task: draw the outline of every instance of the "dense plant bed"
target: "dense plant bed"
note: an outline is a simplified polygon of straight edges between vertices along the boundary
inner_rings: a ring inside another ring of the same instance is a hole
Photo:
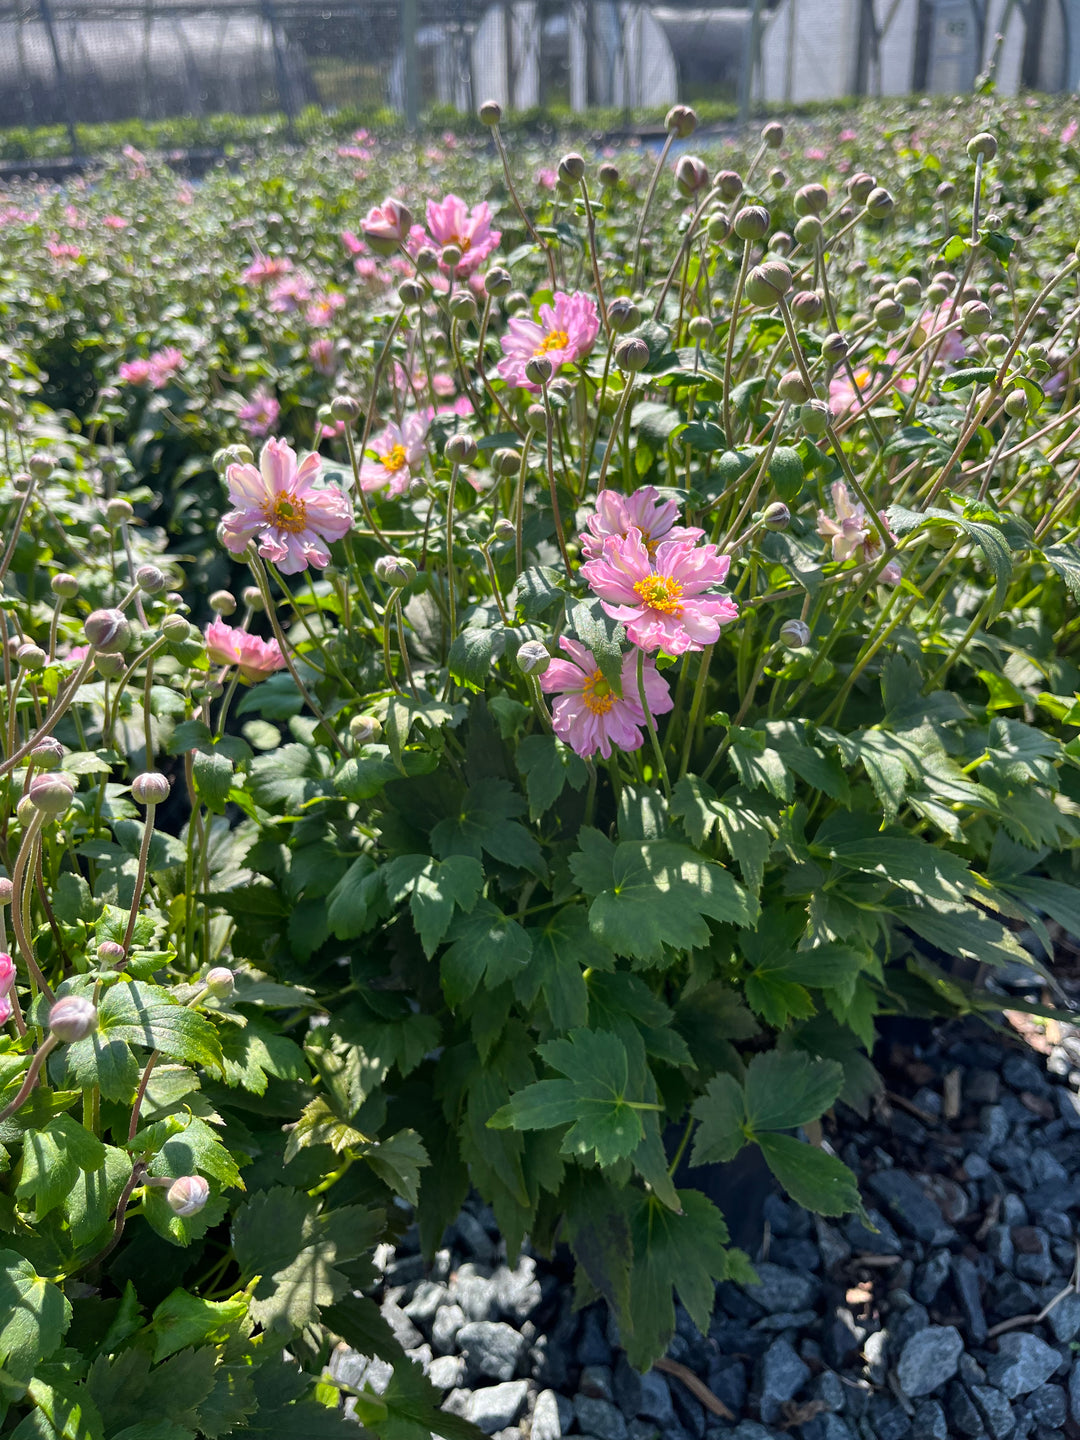
[[[807,1211],[865,1218],[858,1180],[819,1123],[839,1102],[866,1116],[881,1086],[870,1056],[881,1015],[983,1015],[1001,1004],[981,981],[1029,955],[1016,932],[1077,931],[1078,674],[1076,125],[1057,106],[984,99],[920,132],[924,110],[868,111],[787,142],[780,125],[706,160],[688,152],[696,117],[676,106],[659,154],[510,155],[491,107],[486,140],[381,150],[370,134],[213,173],[197,188],[132,151],[85,187],[13,190],[3,203],[4,717],[0,827],[4,915],[0,1329],[4,1433],[158,1440],[232,1433],[340,1434],[354,1415],[387,1438],[475,1433],[403,1353],[371,1297],[374,1253],[415,1209],[421,1250],[432,1255],[471,1191],[490,1207],[509,1256],[569,1248],[576,1304],[607,1303],[629,1365],[646,1371],[676,1336],[676,1302],[704,1332],[720,1284],[753,1285],[752,1260],[728,1236],[743,1197],[709,1197],[699,1167],[752,1157]],[[383,1390],[325,1367],[338,1341],[393,1368]],[[1043,1021],[1067,1001],[1049,968],[1043,994],[1014,1005]]]

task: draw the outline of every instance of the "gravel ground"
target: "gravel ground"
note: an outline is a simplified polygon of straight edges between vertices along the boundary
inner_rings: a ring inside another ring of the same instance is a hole
[[[572,1312],[567,1258],[546,1261],[527,1254],[510,1270],[491,1213],[478,1203],[467,1205],[429,1269],[419,1255],[413,1230],[385,1260],[382,1311],[409,1352],[445,1392],[444,1406],[500,1440],[556,1440],[565,1434],[604,1440],[914,1440],[1080,1440],[1080,1294],[1069,1289],[1077,1267],[1076,1219],[1080,1201],[1080,1030],[1060,1025],[1048,1055],[972,1023],[929,1032],[878,1057],[888,1088],[868,1121],[840,1105],[829,1141],[858,1175],[876,1233],[854,1218],[826,1223],[773,1194],[766,1200],[764,1234],[754,1255],[761,1283],[750,1288],[721,1284],[707,1337],[677,1308],[678,1330],[664,1367],[641,1377],[629,1367],[605,1306]],[[390,1368],[341,1346],[332,1367],[341,1381],[385,1386]],[[1029,971],[1005,976],[1014,993],[1040,995]],[[689,1385],[670,1371],[671,1362],[689,1372]]]

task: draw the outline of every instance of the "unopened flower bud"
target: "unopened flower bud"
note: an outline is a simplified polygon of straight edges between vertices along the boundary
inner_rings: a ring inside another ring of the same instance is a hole
[[[689,197],[706,188],[709,182],[708,168],[700,158],[689,155],[684,155],[679,158],[675,168],[676,185],[681,195]]]
[[[460,246],[450,243],[442,247],[440,258],[441,264],[448,270],[454,270],[460,264],[462,253]]]
[[[642,371],[649,362],[650,356],[649,348],[645,341],[637,337],[627,336],[620,340],[615,348],[614,355],[616,365],[622,372],[635,373]]]
[[[831,419],[831,414],[828,404],[822,400],[809,400],[800,408],[799,415],[800,423],[809,435],[818,435],[823,434]]]
[[[770,222],[770,212],[762,205],[751,205],[740,208],[736,213],[733,224],[735,234],[740,238],[746,240],[760,240],[766,235]]]
[[[461,465],[470,465],[476,462],[478,454],[478,448],[475,441],[470,435],[458,432],[452,435],[446,440],[444,451],[445,456],[452,464]]]
[[[579,153],[569,152],[561,158],[558,164],[558,177],[563,183],[568,185],[578,183],[585,175],[585,160]]]
[[[497,298],[507,295],[512,287],[512,278],[509,271],[501,266],[495,266],[486,273],[484,282],[486,293],[491,296]]]
[[[799,371],[791,371],[786,373],[780,378],[777,388],[779,394],[783,399],[792,403],[801,405],[811,398],[812,392],[807,385]]]
[[[700,343],[710,339],[714,330],[713,324],[707,317],[699,315],[691,318],[688,325],[688,330],[691,338]]]
[[[30,758],[35,768],[42,773],[54,771],[60,766],[66,753],[65,748],[55,737],[50,735],[43,738],[34,745],[30,752]]]
[[[79,583],[76,577],[66,572],[61,572],[54,576],[50,582],[53,593],[62,598],[73,598],[79,594]]]
[[[782,144],[784,136],[784,128],[782,124],[776,121],[771,121],[764,126],[761,132],[761,139],[767,148],[776,149]]]
[[[336,421],[344,421],[350,424],[355,423],[361,413],[361,405],[355,397],[345,394],[333,396],[330,403],[331,414]]]
[[[491,458],[491,465],[496,474],[504,476],[515,475],[518,471],[521,457],[518,451],[510,447],[500,447],[493,452]]]
[[[489,99],[485,101],[480,105],[478,114],[481,121],[486,127],[494,127],[500,123],[502,116],[502,107],[497,101]]]
[[[65,812],[72,803],[75,787],[73,780],[66,774],[56,772],[37,775],[30,783],[27,793],[35,808],[47,817],[55,817]]]
[[[539,640],[530,640],[523,643],[516,652],[516,662],[521,672],[529,676],[542,674],[547,669],[551,662],[551,657],[545,644]]]
[[[503,309],[509,317],[529,308],[529,301],[527,296],[518,290],[506,295],[503,304]]]
[[[1004,401],[1004,409],[1011,418],[1022,418],[1027,414],[1029,407],[1028,396],[1022,388],[1017,387],[1009,392]]]
[[[18,646],[16,653],[16,659],[20,668],[30,672],[40,671],[45,667],[48,658],[46,652],[40,647],[31,643],[25,643]]]
[[[171,643],[179,643],[185,641],[191,637],[191,625],[183,616],[172,614],[165,617],[161,624],[161,630],[164,637]]]
[[[847,192],[856,204],[864,204],[871,193],[876,187],[876,182],[873,176],[865,172],[860,172],[850,177],[847,183]]]
[[[159,772],[150,771],[142,773],[135,777],[131,784],[131,793],[136,802],[145,806],[152,806],[162,803],[169,795],[171,784],[167,777]]]
[[[100,963],[114,968],[126,959],[126,953],[123,946],[117,942],[107,941],[100,941],[97,947],[97,957]]]
[[[895,289],[895,298],[905,305],[912,305],[918,302],[922,297],[922,288],[918,279],[912,276],[906,276],[897,282]]]
[[[688,138],[696,128],[698,121],[696,113],[691,107],[683,104],[677,104],[670,109],[665,120],[665,127],[667,131],[680,139]]]
[[[883,219],[891,215],[895,207],[895,202],[889,191],[883,187],[875,187],[868,195],[865,202],[865,209],[867,214],[876,219]]]
[[[779,632],[779,638],[786,647],[793,650],[806,648],[809,644],[811,639],[811,632],[809,627],[804,621],[797,619],[790,619],[782,623]]]
[[[984,160],[993,160],[997,153],[998,147],[996,138],[988,132],[980,132],[969,140],[966,148],[970,159],[980,157]]]
[[[464,323],[468,323],[476,319],[478,311],[477,303],[472,293],[466,290],[458,290],[452,295],[447,303],[449,312],[454,319]]]
[[[226,617],[235,613],[237,606],[236,598],[227,590],[221,589],[212,592],[209,598],[209,603],[216,613]]]
[[[439,260],[439,252],[429,245],[424,245],[417,250],[414,260],[417,269],[422,273],[428,273],[437,267]]]
[[[254,613],[260,612],[266,607],[261,590],[255,585],[244,587],[241,597],[245,606]]]
[[[605,162],[599,166],[598,177],[602,186],[607,189],[612,189],[619,183],[620,173],[617,166],[609,162]]]
[[[117,678],[125,669],[125,662],[122,654],[97,652],[94,656],[94,667],[98,674],[105,679]]]
[[[799,291],[793,298],[791,302],[792,313],[803,323],[812,323],[820,317],[824,310],[824,302],[821,296],[815,291]]]
[[[525,376],[534,385],[542,386],[550,380],[553,372],[552,362],[545,353],[531,356],[525,366]]]
[[[420,305],[423,301],[425,296],[425,287],[420,281],[408,277],[399,284],[397,292],[403,306],[407,307]]]
[[[637,327],[641,319],[640,310],[628,296],[616,296],[608,306],[608,317],[612,331],[616,334],[625,334]]]
[[[770,531],[779,532],[786,530],[790,524],[791,514],[788,506],[780,501],[774,501],[767,506],[763,513],[762,520],[765,528]]]
[[[904,323],[905,317],[904,306],[894,299],[883,299],[878,301],[873,310],[874,319],[878,326],[887,331],[894,330]]]
[[[105,511],[106,521],[114,526],[131,519],[134,513],[133,507],[127,500],[120,497],[116,497],[108,501]]]
[[[10,904],[13,898],[14,890],[12,882],[8,877],[0,877],[0,907]]]
[[[710,213],[705,222],[706,233],[711,241],[717,244],[721,244],[728,238],[729,230],[729,223],[727,213],[721,209]]]
[[[499,542],[508,542],[514,540],[516,536],[516,528],[513,522],[506,517],[502,517],[493,524],[492,543]]]
[[[828,193],[824,186],[815,182],[803,186],[796,192],[793,203],[796,214],[803,216],[820,216],[828,206]]]
[[[1000,332],[994,332],[984,336],[982,344],[989,355],[996,357],[1002,355],[1008,350],[1010,343],[1007,336]]]
[[[807,215],[798,220],[794,228],[794,239],[805,248],[813,248],[823,232],[822,223],[818,217],[811,215]]]
[[[168,583],[166,576],[155,564],[144,564],[137,569],[135,576],[136,583],[144,593],[152,595],[158,594],[167,589]]]
[[[415,564],[405,556],[383,555],[377,560],[374,567],[376,576],[384,583],[396,589],[402,589],[409,585],[416,577],[417,572]]]
[[[981,334],[990,329],[993,322],[993,314],[989,307],[981,301],[973,300],[963,305],[960,312],[961,326],[964,333],[971,335]]]
[[[29,459],[29,469],[33,477],[38,480],[47,479],[54,469],[55,461],[49,454],[37,453]]]
[[[210,968],[205,977],[205,985],[210,994],[215,998],[221,1000],[228,999],[233,993],[235,989],[235,977],[232,970],[224,966]]]
[[[768,261],[763,264],[752,268],[747,278],[745,288],[746,294],[752,303],[765,307],[776,306],[791,288],[792,278],[789,268],[782,261]]]
[[[65,996],[54,1003],[49,1012],[48,1025],[51,1034],[64,1044],[74,1043],[85,1038],[97,1029],[98,1013],[92,1002],[83,996]]]
[[[770,249],[780,256],[788,256],[794,247],[793,237],[784,231],[776,231],[770,239],[769,244]]]
[[[354,743],[361,746],[378,739],[382,732],[382,725],[375,717],[362,715],[352,717],[349,724],[350,735]]]
[[[737,199],[743,190],[743,179],[737,172],[730,170],[719,171],[716,177],[716,185],[723,199],[729,201]]]
[[[16,806],[16,816],[21,828],[26,829],[35,818],[38,812],[33,802],[28,795],[24,795],[19,800]]]
[[[534,403],[528,406],[526,413],[526,422],[531,430],[538,432],[546,428],[547,418],[547,411],[541,403]]]
[[[126,649],[130,639],[130,624],[120,609],[98,609],[89,614],[83,624],[84,635],[88,643],[97,650],[108,653],[121,652]]]
[[[181,1177],[174,1181],[167,1191],[166,1198],[169,1205],[175,1214],[181,1217],[190,1217],[200,1212],[205,1206],[209,1198],[209,1184],[202,1176],[191,1175]]]
[[[947,203],[956,197],[956,188],[954,183],[950,181],[942,181],[936,188],[935,194],[937,199],[943,203]]]

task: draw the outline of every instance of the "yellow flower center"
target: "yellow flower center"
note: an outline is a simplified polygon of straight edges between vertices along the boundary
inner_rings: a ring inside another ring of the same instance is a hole
[[[585,703],[589,710],[596,714],[608,714],[615,702],[615,696],[601,671],[597,669],[586,681],[582,692]]]
[[[269,524],[275,528],[291,533],[300,533],[306,529],[306,506],[304,501],[292,494],[283,494],[266,503],[264,510]]]
[[[471,245],[471,241],[469,237],[460,237],[455,234],[451,234],[449,242],[457,247],[464,255],[469,252]]]
[[[382,456],[382,463],[386,469],[395,473],[408,463],[405,448],[400,444],[396,444]]]
[[[635,583],[634,589],[641,597],[643,604],[652,609],[668,614],[678,614],[682,607],[682,585],[670,577],[652,574]]]
[[[534,351],[534,355],[540,355],[553,350],[565,349],[569,342],[567,331],[558,330],[549,334]]]

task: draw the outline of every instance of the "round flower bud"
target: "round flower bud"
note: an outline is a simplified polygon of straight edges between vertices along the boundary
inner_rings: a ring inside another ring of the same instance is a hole
[[[941,305],[948,295],[948,291],[946,287],[940,285],[932,281],[926,290],[926,298],[927,302],[931,307],[936,308]]]
[[[14,889],[11,880],[7,877],[0,877],[0,906],[5,906],[11,903],[14,893]]]
[[[353,423],[358,419],[361,413],[361,407],[359,402],[355,397],[345,394],[333,396],[330,403],[331,414],[335,420]]]
[[[799,410],[799,420],[803,427],[809,435],[821,435],[827,427],[831,418],[831,414],[828,404],[822,400],[808,400]]]
[[[809,215],[820,216],[828,206],[828,193],[824,186],[815,182],[803,186],[796,192],[793,203],[796,214],[803,216]]]
[[[120,609],[98,609],[89,614],[83,624],[83,629],[86,640],[94,649],[104,652],[121,652],[126,649],[130,639],[130,624]]]
[[[470,435],[458,432],[448,437],[444,449],[445,456],[452,464],[463,465],[469,465],[475,463],[478,455],[478,448],[474,440]]]
[[[191,627],[189,623],[183,616],[173,614],[165,617],[161,625],[161,632],[167,640],[173,643],[179,643],[185,641],[191,637]]]
[[[874,219],[883,219],[891,215],[895,207],[895,202],[889,191],[883,187],[875,187],[866,198],[865,205],[866,213]]]
[[[59,767],[66,753],[65,748],[55,737],[50,735],[43,738],[34,745],[30,752],[30,758],[35,768],[40,772],[44,773],[53,771]]]
[[[16,659],[20,668],[30,672],[42,671],[48,660],[46,652],[40,647],[31,643],[25,643],[18,646],[16,653]]]
[[[770,221],[770,212],[762,205],[751,205],[740,208],[734,217],[733,228],[738,237],[745,240],[760,240],[767,234]]]
[[[498,125],[502,117],[502,107],[497,101],[489,99],[485,101],[480,105],[478,113],[481,121],[485,126],[493,127]]]
[[[779,395],[786,401],[801,405],[811,398],[812,393],[806,384],[800,372],[796,371],[790,371],[783,375],[779,381],[777,387]]]
[[[517,450],[509,447],[501,447],[492,452],[491,464],[495,473],[504,476],[515,475],[518,471],[521,457]]]
[[[486,293],[490,296],[497,298],[507,295],[512,287],[512,278],[509,271],[501,266],[496,266],[487,272],[484,282]]]
[[[75,789],[74,781],[67,775],[58,772],[41,774],[31,780],[27,793],[35,808],[47,817],[55,817],[65,812],[71,805]]]
[[[137,568],[135,576],[136,583],[144,593],[153,595],[158,594],[166,590],[168,586],[167,578],[157,566],[150,564],[145,564]]]
[[[776,121],[771,121],[764,126],[761,132],[761,139],[767,148],[776,149],[782,144],[784,136],[784,128],[782,124]]]
[[[729,224],[727,214],[722,210],[718,210],[709,215],[705,223],[706,232],[710,240],[717,244],[723,243],[727,239],[729,231]]]
[[[808,626],[804,621],[797,619],[789,619],[782,624],[779,631],[780,641],[789,649],[803,649],[809,645],[811,638],[811,632]]]
[[[1027,347],[1027,356],[1029,360],[1038,364],[1042,364],[1047,362],[1049,358],[1049,352],[1047,346],[1041,342],[1034,342]]]
[[[776,254],[787,257],[795,246],[791,235],[783,231],[777,231],[771,238],[769,244],[771,248]]]
[[[707,341],[712,336],[714,329],[713,323],[707,317],[698,315],[691,318],[688,325],[688,330],[692,339],[699,342]]]
[[[719,171],[716,177],[716,185],[723,199],[730,201],[737,199],[743,190],[743,179],[737,172],[730,170]]]
[[[516,539],[516,528],[513,522],[504,516],[494,523],[491,543],[500,542],[506,542]]]
[[[512,316],[529,307],[528,296],[517,290],[506,295],[504,300],[503,309],[508,316]]]
[[[807,215],[798,220],[794,228],[794,237],[799,244],[807,248],[812,247],[822,235],[823,231],[822,223],[818,217],[811,215]]]
[[[850,177],[847,183],[847,191],[852,200],[857,204],[863,205],[876,186],[875,177],[865,172],[860,172]]]
[[[1017,387],[1009,392],[1004,401],[1004,409],[1011,418],[1022,418],[1028,413],[1029,403],[1027,395],[1022,388]]]
[[[125,670],[125,662],[122,655],[114,653],[103,653],[99,652],[94,655],[94,667],[98,674],[105,679],[117,678]]]
[[[650,356],[649,348],[645,341],[637,337],[627,336],[620,340],[615,348],[614,355],[616,366],[625,373],[637,373],[643,370],[649,362]]]
[[[1003,355],[1008,349],[1010,343],[1007,336],[999,332],[995,332],[984,336],[983,345],[988,354],[995,356]]]
[[[981,334],[990,329],[993,322],[993,313],[987,305],[977,300],[972,300],[963,305],[960,312],[961,327],[964,333],[971,335]]]
[[[425,295],[425,287],[421,282],[415,279],[409,278],[402,281],[398,288],[398,296],[404,306],[414,306],[419,305],[423,302]]]
[[[476,300],[470,292],[465,290],[458,290],[450,298],[448,302],[448,310],[452,317],[461,322],[469,323],[476,318],[478,311]]]
[[[878,301],[873,310],[874,321],[885,331],[894,330],[904,323],[905,317],[904,306],[894,299],[886,298]]]
[[[675,165],[676,184],[680,194],[685,197],[689,197],[706,188],[709,182],[709,172],[704,162],[697,157],[683,154]]]
[[[422,273],[428,273],[437,267],[439,259],[439,254],[432,246],[424,245],[417,250],[414,261],[418,270]]]
[[[538,402],[528,406],[526,413],[526,422],[531,430],[538,432],[546,428],[547,418],[547,412],[544,406]]]
[[[539,640],[530,640],[523,643],[516,652],[516,662],[520,671],[524,674],[529,676],[542,674],[547,669],[551,662],[551,657],[545,644]]]
[[[791,288],[792,278],[789,268],[782,261],[768,261],[752,268],[746,280],[745,291],[751,302],[762,307],[776,306]]]
[[[534,355],[526,362],[525,369],[526,378],[533,384],[542,386],[550,380],[553,372],[552,362],[546,354]]]
[[[361,715],[352,717],[349,724],[350,735],[356,745],[364,745],[378,739],[382,733],[382,726],[376,717]]]
[[[120,497],[116,497],[108,501],[105,511],[106,520],[112,525],[117,525],[131,519],[134,513],[133,507],[127,500]]]
[[[812,323],[820,317],[824,310],[824,302],[821,296],[815,291],[800,291],[793,298],[791,302],[791,308],[797,319],[804,323]]]
[[[603,188],[612,189],[619,183],[620,173],[617,166],[609,162],[605,162],[599,166],[597,175]]]
[[[79,594],[79,583],[76,577],[66,572],[61,572],[54,576],[50,582],[53,593],[62,598],[73,598]]]
[[[205,1206],[209,1198],[209,1184],[202,1176],[191,1175],[181,1177],[175,1180],[167,1191],[166,1198],[169,1205],[175,1214],[181,1217],[190,1217],[200,1212]]]
[[[575,152],[569,152],[561,158],[558,164],[558,177],[563,183],[568,185],[576,183],[583,179],[585,172],[585,160],[581,155]]]
[[[688,138],[697,127],[698,119],[695,111],[689,106],[682,104],[677,104],[670,109],[665,120],[666,130],[680,139]]]
[[[38,813],[32,801],[29,796],[22,796],[16,806],[16,816],[19,823],[24,829],[28,827]]]
[[[232,970],[224,966],[210,968],[205,977],[205,985],[210,994],[215,998],[221,1000],[228,999],[233,993],[235,989],[235,978]]]
[[[625,334],[634,329],[639,324],[641,319],[640,310],[628,296],[617,296],[608,304],[608,318],[612,331],[616,334]]]
[[[763,513],[762,518],[765,528],[770,531],[779,532],[786,530],[790,524],[791,514],[788,506],[780,501],[774,501],[767,506]]]
[[[211,593],[209,603],[217,614],[227,617],[235,613],[237,606],[236,598],[227,590],[221,589]]]
[[[375,563],[374,569],[377,577],[383,582],[396,589],[403,589],[415,579],[417,572],[415,564],[404,556],[383,555]]]
[[[993,160],[997,153],[998,147],[996,138],[988,132],[980,132],[969,140],[966,147],[969,158],[974,159],[980,157],[985,160]]]
[[[53,458],[47,454],[39,453],[32,456],[29,461],[29,470],[35,479],[47,479],[51,474],[55,463]]]
[[[166,776],[158,772],[150,771],[139,774],[131,783],[131,793],[136,802],[145,806],[152,806],[163,802],[170,793],[171,783]]]
[[[98,1012],[90,1000],[82,996],[65,996],[54,1003],[49,1012],[48,1025],[51,1034],[63,1043],[74,1043],[85,1038],[98,1028]]]
[[[460,264],[462,253],[460,246],[449,242],[442,249],[440,255],[441,264],[449,270],[453,270]]]
[[[97,947],[97,958],[102,964],[114,967],[124,961],[126,957],[126,952],[121,944],[110,941],[101,941]]]

